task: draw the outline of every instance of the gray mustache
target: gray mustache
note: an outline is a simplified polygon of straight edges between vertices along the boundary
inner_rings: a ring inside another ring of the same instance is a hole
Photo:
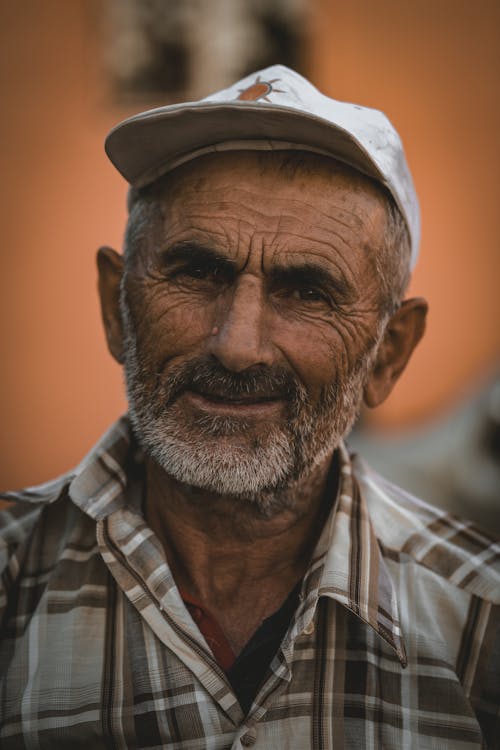
[[[172,403],[185,391],[192,390],[202,394],[222,398],[231,398],[235,399],[249,397],[265,399],[279,398],[291,402],[302,402],[305,397],[304,388],[293,374],[283,368],[272,368],[260,366],[236,373],[227,370],[217,361],[198,358],[185,364],[175,371],[168,374],[165,384],[168,394],[168,406]]]

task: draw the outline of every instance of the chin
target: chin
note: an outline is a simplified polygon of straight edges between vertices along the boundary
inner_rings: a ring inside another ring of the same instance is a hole
[[[148,454],[171,476],[179,482],[221,495],[250,496],[276,491],[283,488],[293,478],[295,461],[293,447],[283,430],[275,429],[267,432],[265,436],[248,435],[241,425],[229,420],[219,420],[208,429],[204,430],[198,425],[187,428],[168,415],[162,419],[141,419],[132,409],[130,414],[135,433]]]
[[[209,495],[232,497],[237,501],[252,504],[259,516],[270,518],[282,511],[294,508],[294,487],[332,454],[340,439],[336,432],[321,436],[317,431],[312,437],[308,431],[295,431],[288,427],[268,426],[266,433],[257,435],[245,430],[240,421],[227,419],[186,425],[174,409],[170,409],[160,417],[141,414],[131,407],[130,414],[134,432],[145,450],[167,474],[181,484],[198,488]]]

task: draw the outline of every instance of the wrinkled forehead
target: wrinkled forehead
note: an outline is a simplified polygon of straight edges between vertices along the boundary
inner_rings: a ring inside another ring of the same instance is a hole
[[[164,218],[164,227],[170,235],[177,229],[207,231],[211,233],[248,232],[283,243],[295,245],[294,236],[301,237],[301,245],[309,241],[332,242],[338,249],[360,247],[377,250],[382,242],[386,221],[384,201],[373,181],[350,168],[327,157],[298,152],[265,154],[250,151],[211,154],[184,164],[166,176],[152,190]],[[337,242],[332,241],[336,234],[339,238]]]

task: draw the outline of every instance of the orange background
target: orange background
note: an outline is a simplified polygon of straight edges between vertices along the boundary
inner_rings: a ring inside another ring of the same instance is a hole
[[[0,0],[1,181],[0,222],[2,243],[0,285],[0,336],[2,341],[0,488],[34,484],[70,468],[125,407],[120,370],[107,353],[101,329],[95,286],[94,251],[101,242],[120,247],[125,217],[125,184],[104,156],[102,144],[108,128],[133,111],[113,104],[102,62],[102,39],[99,26],[102,4],[88,0],[24,0],[18,3]],[[375,424],[390,430],[432,418],[451,406],[494,365],[499,349],[500,328],[498,222],[500,191],[499,134],[500,4],[495,0],[422,0],[418,2],[351,0],[347,3],[310,0],[311,19],[307,47],[310,77],[326,94],[384,109],[401,133],[420,197],[423,216],[422,254],[411,289],[429,298],[431,310],[427,335],[390,401],[371,416]]]

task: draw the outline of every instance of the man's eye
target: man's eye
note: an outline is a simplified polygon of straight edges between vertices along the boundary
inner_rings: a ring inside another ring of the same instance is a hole
[[[214,269],[210,269],[205,267],[197,266],[199,267],[195,267],[184,269],[183,272],[186,275],[196,279],[204,279],[208,277],[208,276],[212,276],[216,275],[216,271]]]
[[[187,266],[176,269],[171,276],[181,279],[183,278],[192,279],[203,280],[215,278],[217,275],[217,268],[203,265]]]
[[[303,301],[315,302],[318,301],[328,301],[326,296],[321,290],[311,287],[305,287],[294,290],[293,294],[294,298]]]
[[[192,286],[195,289],[201,288],[205,289],[210,287],[223,285],[229,281],[229,275],[225,269],[216,264],[201,264],[189,264],[173,270],[170,275],[171,279],[182,285]]]

